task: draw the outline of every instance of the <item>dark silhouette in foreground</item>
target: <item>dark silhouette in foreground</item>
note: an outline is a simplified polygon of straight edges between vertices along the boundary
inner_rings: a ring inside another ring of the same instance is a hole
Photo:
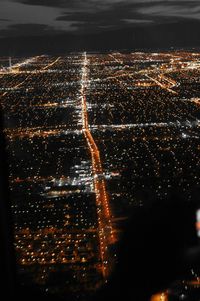
[[[94,300],[102,300],[108,298],[111,300],[134,300],[138,301],[149,300],[153,294],[168,289],[170,284],[179,279],[187,279],[190,275],[190,270],[192,266],[199,270],[199,263],[200,253],[196,231],[196,212],[197,206],[193,201],[187,202],[176,195],[165,201],[154,202],[151,207],[147,207],[136,209],[128,225],[121,243],[118,263],[112,277]]]
[[[7,294],[14,291],[15,284],[16,280],[15,265],[15,254],[13,241],[13,223],[11,209],[11,202],[9,198],[8,170],[8,162],[6,150],[6,143],[5,136],[3,132],[3,118],[0,104],[0,240],[1,244],[0,249],[0,269],[2,277],[1,278],[1,291],[2,295]]]

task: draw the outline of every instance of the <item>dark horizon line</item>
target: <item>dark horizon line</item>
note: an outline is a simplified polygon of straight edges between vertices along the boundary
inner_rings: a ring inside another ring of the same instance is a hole
[[[42,52],[38,51],[38,52],[33,51],[33,53],[28,52],[30,53],[26,55],[42,55],[46,56],[63,55],[68,55],[66,54],[73,55],[79,54],[85,52],[89,54],[106,54],[112,52],[119,52],[122,54],[135,53],[139,52],[144,53],[151,53],[155,52],[158,53],[165,52],[163,53],[180,52],[192,52],[192,51],[196,52],[200,52],[200,45],[198,46],[184,46],[180,47],[182,46],[159,47],[154,48],[154,47],[135,48],[123,49],[119,48],[115,48],[100,50],[91,50],[87,49],[75,50],[69,50],[58,52],[50,52],[52,51]],[[6,57],[4,58],[13,57],[20,57],[25,55],[26,54],[19,55],[21,54],[13,55],[8,50],[8,54],[1,55],[1,53],[0,52],[1,57]]]
[[[120,29],[96,33],[78,34],[75,35],[71,33],[40,35],[27,35],[0,37],[1,46],[0,51],[0,56],[9,55],[28,55],[41,53],[56,54],[61,54],[73,52],[87,51],[94,52],[123,51],[149,51],[179,49],[199,49],[200,47],[199,37],[200,33],[200,28],[196,22],[184,22],[184,23],[155,26],[149,26],[125,29]]]

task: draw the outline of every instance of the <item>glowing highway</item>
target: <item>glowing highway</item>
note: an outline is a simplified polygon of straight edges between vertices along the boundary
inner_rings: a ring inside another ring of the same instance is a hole
[[[82,129],[91,155],[92,163],[93,180],[95,193],[96,197],[96,201],[98,220],[98,230],[100,249],[100,256],[102,272],[104,278],[106,279],[109,274],[110,270],[108,250],[108,246],[115,241],[112,227],[111,218],[111,214],[109,206],[108,196],[107,195],[101,160],[99,151],[90,131],[88,123],[87,104],[86,97],[86,93],[88,82],[88,62],[86,53],[84,53],[83,58],[82,76],[81,83],[81,96],[82,118]]]

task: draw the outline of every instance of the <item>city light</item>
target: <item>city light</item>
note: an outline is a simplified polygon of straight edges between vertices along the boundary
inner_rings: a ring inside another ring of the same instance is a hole
[[[199,169],[200,165],[200,72],[200,53],[180,51],[152,53],[143,52],[121,53],[117,52],[103,53],[76,53],[59,56],[35,56],[31,58],[1,58],[2,67],[0,71],[1,83],[0,89],[1,103],[4,114],[5,133],[9,158],[9,171],[10,191],[14,221],[16,257],[19,273],[28,284],[35,283],[53,293],[60,291],[63,295],[67,292],[79,296],[83,293],[93,292],[107,282],[118,259],[118,245],[128,220],[136,208],[147,206],[155,199],[161,202],[166,201],[176,191],[189,202],[192,198],[192,191],[200,187]],[[152,296],[152,300],[167,300],[167,295],[163,293]],[[197,232],[199,236],[199,214],[197,213]]]

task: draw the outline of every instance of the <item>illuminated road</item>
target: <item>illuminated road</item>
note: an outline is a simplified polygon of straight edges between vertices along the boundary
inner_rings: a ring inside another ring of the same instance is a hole
[[[95,193],[96,197],[96,201],[98,220],[98,229],[100,248],[100,257],[103,277],[106,279],[108,277],[110,270],[110,263],[108,251],[108,246],[112,244],[115,241],[112,226],[111,219],[111,215],[108,198],[106,190],[105,182],[99,150],[94,140],[89,128],[88,122],[87,105],[86,96],[86,92],[88,84],[88,62],[86,52],[83,56],[82,78],[81,81],[81,96],[82,118],[82,129],[87,142],[88,147],[91,155],[92,163],[92,167],[94,186]]]
[[[153,81],[162,88],[165,89],[171,93],[175,94],[177,95],[178,93],[167,86],[166,84],[162,83],[156,79],[152,77],[147,74],[145,74],[147,78],[151,79]],[[163,77],[165,80],[166,82],[166,77]],[[173,83],[168,80],[167,81],[170,82],[171,84]]]
[[[39,57],[40,59],[40,56],[34,56],[36,57],[32,57],[25,60],[19,63],[17,63],[13,65],[10,67],[5,67],[0,69],[0,73],[1,75],[15,73],[16,69],[20,68],[21,67],[25,66],[36,61]]]
[[[110,54],[109,55],[112,59],[118,63],[123,65],[123,61],[116,58],[114,55]]]
[[[37,61],[37,59],[41,56],[37,56],[35,57],[34,57],[27,59],[24,61],[20,63],[18,63],[14,65],[10,68],[7,68],[6,72],[1,70],[0,69],[1,75],[10,74],[10,73],[15,74],[15,68],[19,68],[23,66],[27,65],[33,62]],[[30,77],[30,75],[28,75],[23,81],[16,85],[12,87],[12,89],[16,89],[22,86]],[[7,91],[5,92],[0,96],[6,96],[9,92],[10,91]],[[19,71],[16,71],[16,75],[18,72]]]
[[[11,70],[8,70],[8,72],[4,72],[0,73],[1,75],[10,74],[20,74],[20,71],[17,69],[16,71],[15,68],[19,68],[26,65],[36,61],[42,56],[35,56],[37,57],[33,57],[22,62],[12,66]],[[27,71],[23,72],[28,75],[27,76],[23,81],[16,85],[10,88],[15,89],[16,89],[20,87],[30,78],[32,73],[39,73],[41,71],[45,71],[49,68],[56,64],[60,59],[62,57],[58,57],[58,58],[38,71],[36,72],[25,72]],[[0,96],[5,96],[11,91],[6,91]],[[14,106],[16,106],[20,103],[20,99],[19,102]]]
[[[163,292],[165,293],[159,293],[155,295],[152,296],[150,301],[168,301],[168,296],[167,292]]]
[[[62,57],[58,57],[58,58],[48,65],[43,68],[42,70],[46,70],[51,67],[55,65],[61,58]]]
[[[29,79],[30,75],[28,75],[25,79],[25,80],[18,84],[12,87],[13,90],[19,88],[20,87]],[[2,96],[6,96],[10,91],[7,91],[3,93]],[[21,101],[17,102],[20,103],[20,102]]]

